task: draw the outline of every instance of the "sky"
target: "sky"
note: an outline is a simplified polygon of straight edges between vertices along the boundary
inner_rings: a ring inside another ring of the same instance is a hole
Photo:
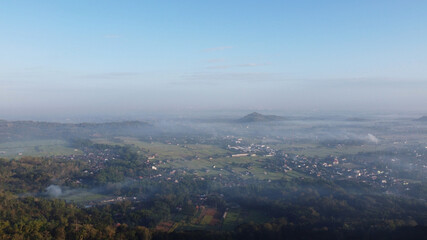
[[[0,5],[0,118],[18,118],[22,116],[44,115],[113,114],[124,115],[137,113],[224,110],[271,110],[289,113],[300,111],[394,111],[398,112],[411,111],[427,112],[427,1],[360,0],[356,1],[247,1],[185,1],[120,1],[98,0],[18,1],[1,0]]]

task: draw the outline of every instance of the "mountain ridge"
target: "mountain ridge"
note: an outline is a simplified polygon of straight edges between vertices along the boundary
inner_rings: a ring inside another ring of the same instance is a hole
[[[422,116],[422,117],[415,119],[415,121],[426,122],[427,122],[427,116]]]
[[[256,122],[263,122],[280,121],[287,120],[287,118],[281,116],[273,115],[265,115],[255,112],[253,112],[237,120],[239,122],[245,123]]]

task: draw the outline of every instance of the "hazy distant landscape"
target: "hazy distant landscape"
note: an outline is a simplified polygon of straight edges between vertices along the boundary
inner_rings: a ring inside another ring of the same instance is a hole
[[[307,0],[303,1],[195,1],[105,1],[97,0],[49,1],[2,0],[0,8],[0,240],[311,240],[368,240],[427,239],[427,1],[380,0],[368,1]]]
[[[291,236],[300,236],[302,228],[306,237],[322,236],[326,238],[333,237],[336,231],[348,237],[387,236],[391,234],[421,234],[423,230],[414,226],[425,226],[427,219],[427,138],[427,125],[419,119],[372,116],[363,119],[352,116],[314,117],[285,117],[252,113],[247,115],[233,118],[166,119],[147,121],[66,124],[49,122],[17,121],[2,121],[0,125],[1,183],[3,203],[7,206],[18,196],[22,208],[30,207],[32,201],[66,201],[60,204],[77,206],[79,216],[69,215],[70,221],[76,218],[79,223],[70,223],[72,228],[77,226],[80,232],[66,234],[83,234],[88,225],[108,227],[111,223],[119,223],[131,231],[155,237],[195,237],[195,230],[202,231],[204,236],[223,238],[230,236],[245,238],[260,231],[276,236],[284,231]],[[45,215],[45,205],[32,206],[47,220],[55,215]],[[104,236],[96,227],[91,233],[99,237]],[[48,208],[59,208],[54,204]],[[369,222],[360,220],[368,218]]]

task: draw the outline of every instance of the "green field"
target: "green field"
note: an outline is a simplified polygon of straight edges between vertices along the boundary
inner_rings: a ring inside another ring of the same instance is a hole
[[[103,195],[90,192],[86,191],[78,191],[80,192],[75,192],[65,193],[64,196],[59,197],[62,199],[63,199],[68,202],[73,202],[79,204],[94,201],[99,201],[103,199],[108,198],[108,196]]]
[[[286,173],[282,172],[272,172],[267,170],[262,167],[265,162],[270,160],[270,158],[261,156],[249,157],[229,157],[231,152],[214,145],[199,144],[177,145],[154,142],[152,143],[140,141],[138,139],[127,137],[119,137],[115,139],[97,138],[91,139],[96,143],[119,145],[129,144],[140,148],[144,154],[149,156],[156,155],[156,158],[150,160],[159,168],[183,169],[187,171],[194,171],[195,175],[204,176],[231,175],[237,175],[244,179],[256,178],[262,180],[275,180],[283,178],[303,177],[304,175],[294,171]],[[50,140],[38,140],[0,143],[0,157],[13,158],[19,158],[23,156],[43,156],[81,154],[82,152],[73,148],[67,147],[67,141],[54,139]],[[251,164],[250,168],[243,168],[238,164]]]
[[[200,224],[203,225],[208,225],[210,223],[213,218],[213,216],[207,215],[205,215],[201,221]]]
[[[178,231],[183,230],[201,230],[205,229],[216,230],[220,230],[221,226],[221,222],[222,218],[219,218],[219,215],[221,215],[221,212],[218,213],[216,209],[212,208],[201,208],[197,210],[197,212],[193,215],[195,216],[187,216],[190,218],[189,221],[185,222],[186,221],[180,221],[177,225],[176,223],[176,227]],[[174,217],[172,221],[177,222],[183,217]]]
[[[126,137],[118,137],[116,141],[103,138],[92,139],[96,143],[124,145],[129,144],[137,147],[150,156],[155,155],[156,157],[150,161],[156,164],[157,168],[183,169],[187,171],[193,171],[196,175],[201,176],[233,175],[237,175],[244,179],[255,178],[261,180],[275,180],[284,178],[305,177],[305,175],[295,171],[291,171],[287,173],[281,172],[272,172],[263,168],[263,164],[272,159],[269,157],[258,156],[236,157],[230,157],[231,152],[214,145],[196,144],[178,145],[155,142],[152,143],[140,141],[138,139]],[[251,164],[250,169],[240,167],[239,164]],[[246,172],[250,172],[249,176]]]
[[[301,177],[306,175],[293,171],[287,173],[281,172],[272,172],[267,170],[262,167],[263,163],[271,159],[268,157],[257,156],[253,157],[229,157],[231,152],[214,145],[198,144],[179,145],[167,144],[156,142],[151,143],[139,141],[138,139],[126,137],[118,137],[117,141],[103,138],[91,139],[96,143],[120,145],[130,144],[142,149],[143,153],[149,155],[156,155],[156,158],[150,160],[160,168],[183,169],[187,171],[194,171],[195,175],[204,176],[230,175],[234,174],[239,176],[244,179],[256,178],[262,180],[275,180],[285,178]],[[19,158],[23,156],[43,156],[81,154],[81,150],[76,150],[67,146],[67,141],[53,139],[51,140],[38,140],[0,143],[0,157],[15,158]],[[251,164],[250,169],[240,167],[239,164],[247,164]],[[250,175],[246,174],[250,171]]]
[[[147,151],[149,155],[157,154],[156,160],[180,159],[193,158],[207,158],[211,157],[215,155],[223,155],[230,154],[230,152],[226,150],[213,145],[198,144],[194,144],[178,145],[155,142],[152,143],[140,141],[138,139],[127,137],[117,137],[119,141],[115,142],[108,139],[102,138],[98,138],[92,139],[95,143],[124,145],[127,144],[135,146]]]
[[[258,223],[262,223],[268,221],[272,219],[265,213],[260,211],[255,210],[251,211],[244,211],[238,208],[239,209],[232,209],[227,212],[227,217],[223,220],[222,229],[223,230],[227,231],[228,230],[232,230],[237,226],[244,223],[250,223],[248,222]]]
[[[304,155],[308,157],[326,157],[331,155],[338,156],[355,154],[363,152],[367,153],[372,152],[380,151],[386,149],[387,145],[378,145],[370,144],[358,146],[349,146],[345,145],[338,147],[329,147],[316,144],[304,143],[306,144],[278,144],[274,146],[277,149],[285,151],[290,153]]]
[[[67,142],[63,140],[52,139],[50,140],[42,140],[20,141],[0,143],[0,157],[14,158],[18,158],[24,156],[35,156],[39,157],[44,156],[62,155],[81,154],[79,150],[75,151],[75,149],[67,146]]]

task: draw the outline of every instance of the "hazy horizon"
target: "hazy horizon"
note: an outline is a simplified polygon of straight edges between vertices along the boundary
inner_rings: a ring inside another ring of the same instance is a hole
[[[0,4],[0,27],[3,36],[0,41],[0,119],[46,119],[74,117],[124,116],[135,117],[160,114],[201,113],[214,111],[273,112],[286,114],[319,112],[426,113],[427,91],[427,19],[425,2],[390,1],[360,1],[356,2],[316,1],[289,2],[277,1],[266,3],[239,1],[200,2],[190,1],[175,3],[158,2],[142,3],[135,1],[74,1],[70,2],[26,1],[5,1]]]

